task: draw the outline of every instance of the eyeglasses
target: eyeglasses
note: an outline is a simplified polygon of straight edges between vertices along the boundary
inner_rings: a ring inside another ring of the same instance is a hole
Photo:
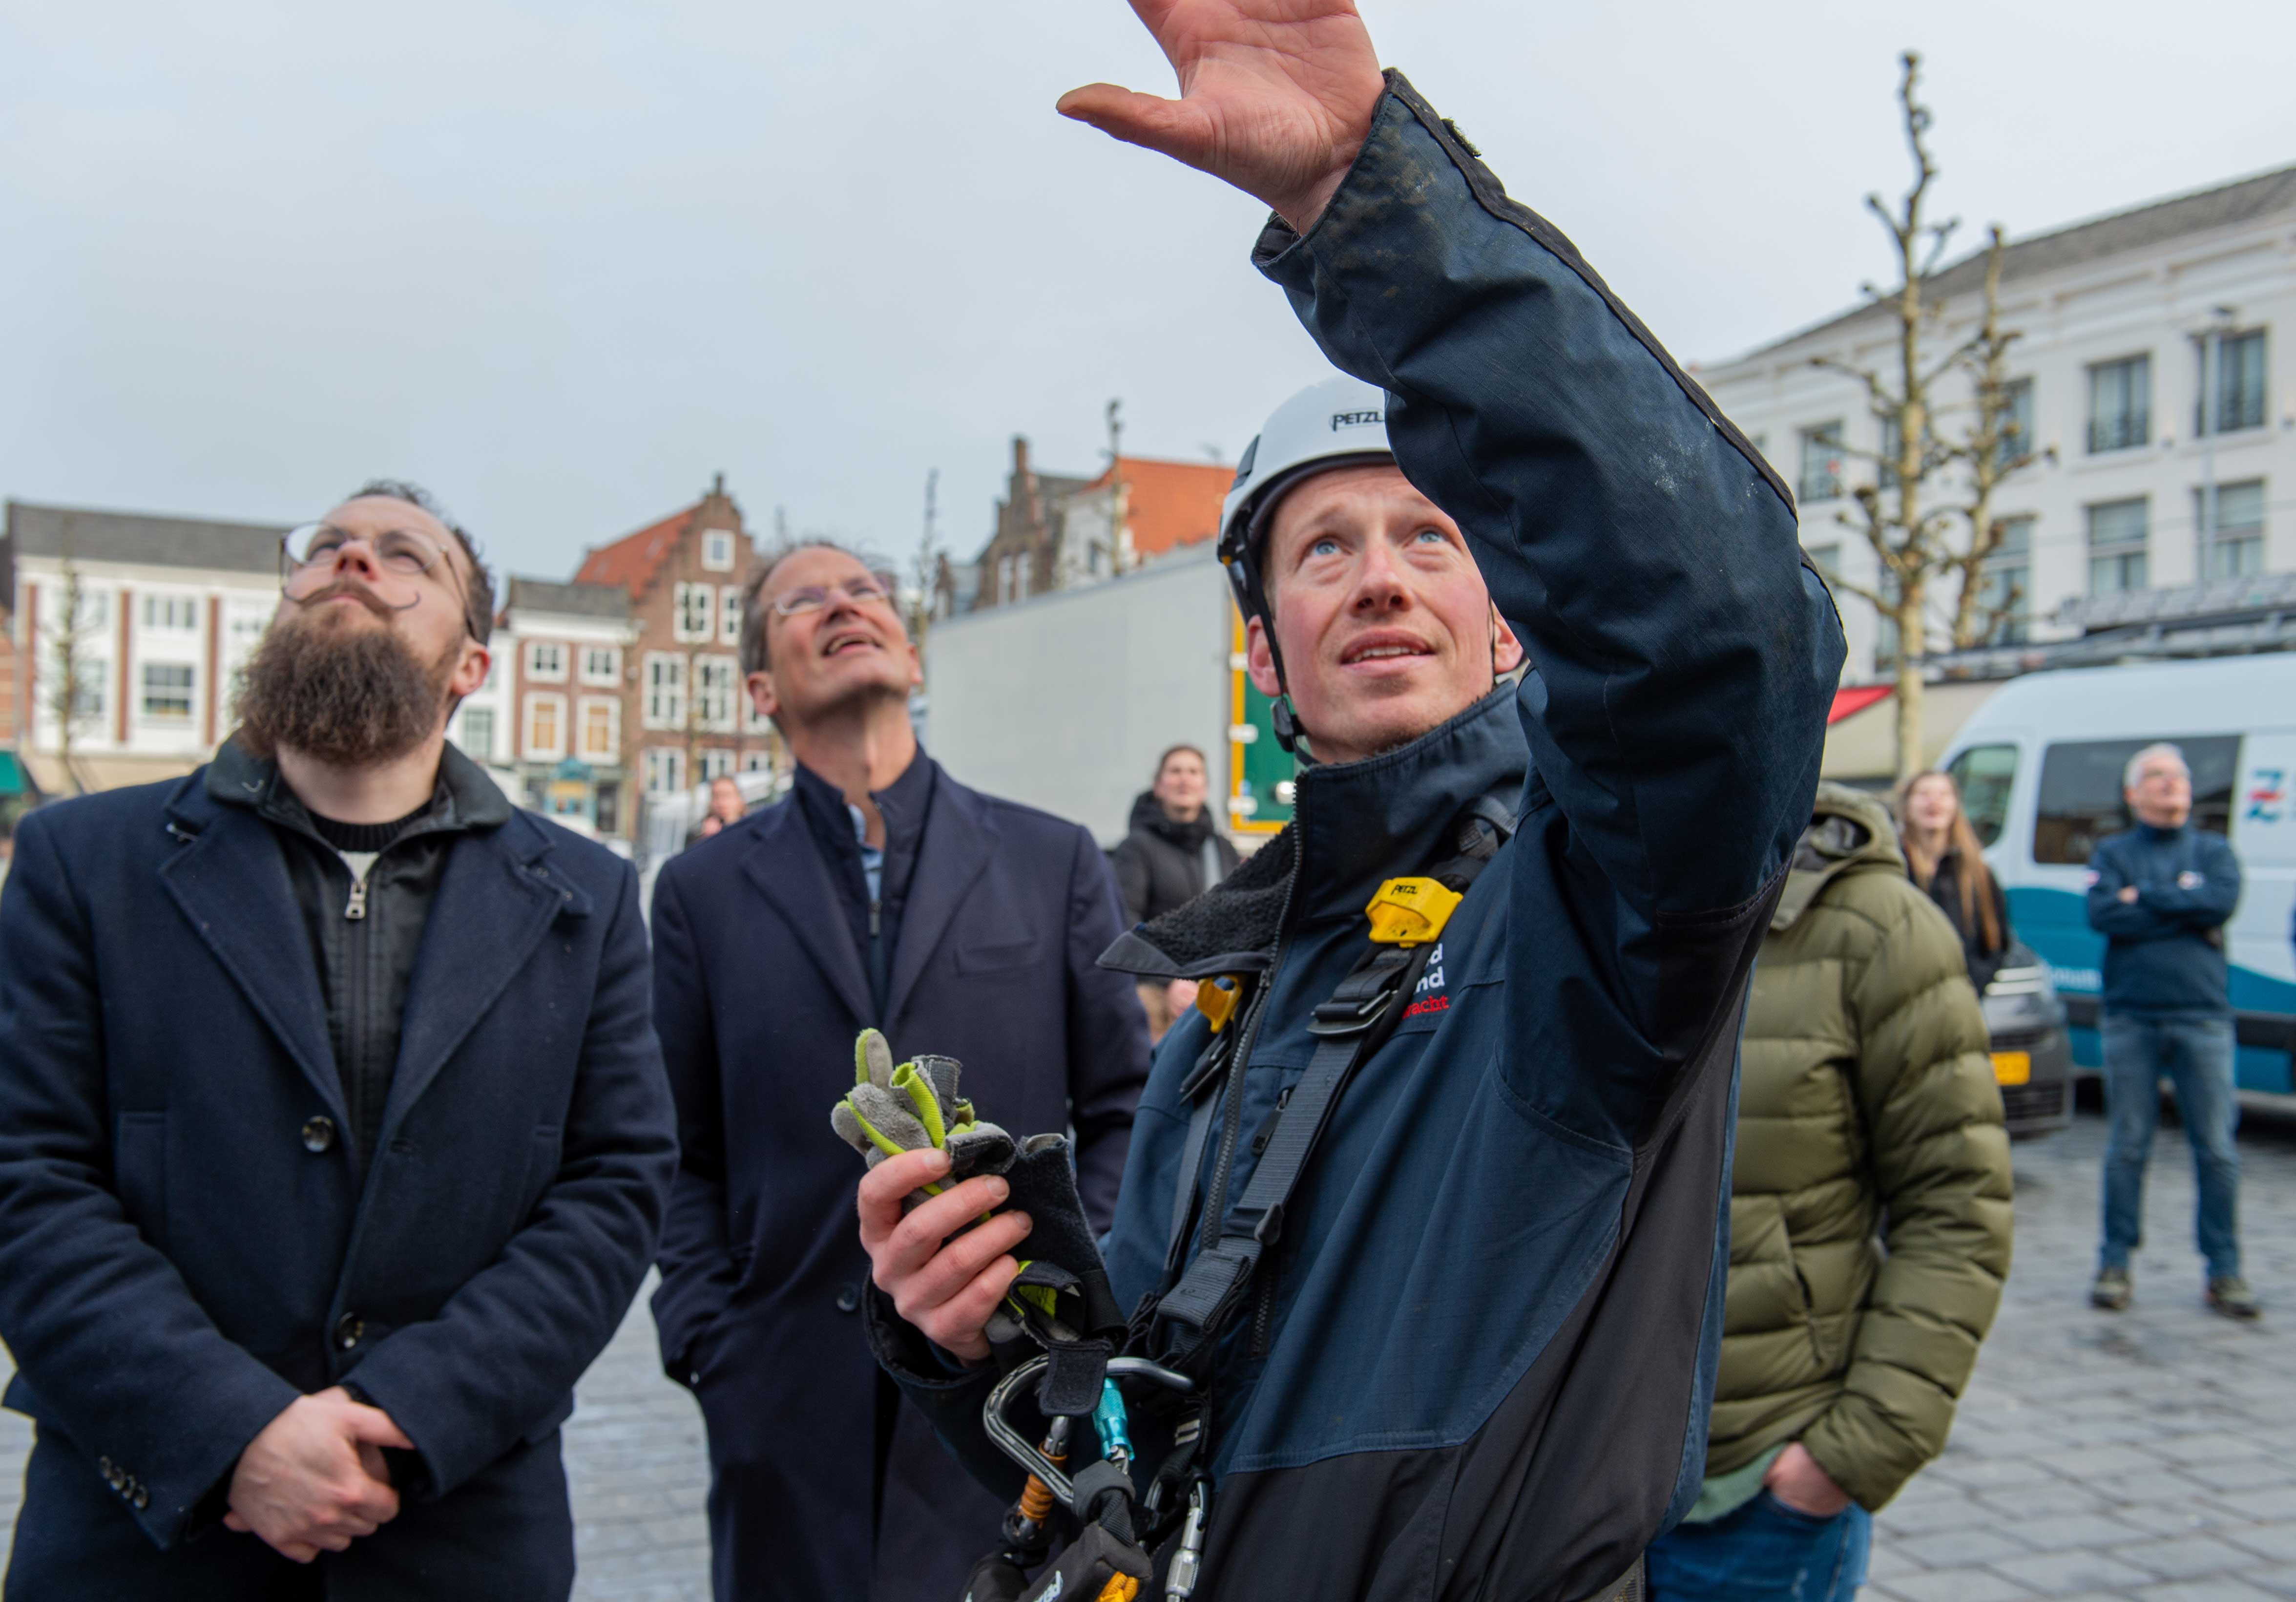
[[[281,551],[282,588],[291,599],[305,596],[322,586],[345,546],[364,542],[373,554],[375,565],[387,576],[413,579],[438,571],[451,587],[458,582],[441,545],[431,537],[415,530],[387,530],[375,535],[354,534],[323,521],[295,527],[283,537]],[[483,644],[491,629],[475,623],[466,611],[463,620],[466,631]]]
[[[840,595],[854,604],[890,604],[895,584],[890,573],[879,573],[832,585],[798,587],[776,597],[770,604],[775,613],[783,619],[822,609],[828,605],[832,596]]]
[[[412,530],[390,530],[373,536],[354,535],[324,522],[303,525],[290,530],[283,538],[283,560],[286,576],[291,579],[297,571],[315,565],[332,563],[345,546],[363,539],[373,552],[377,564],[388,572],[412,577],[430,571],[445,558],[442,547],[428,536]]]

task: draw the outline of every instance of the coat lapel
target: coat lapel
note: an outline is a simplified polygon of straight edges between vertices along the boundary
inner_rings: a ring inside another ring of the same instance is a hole
[[[743,856],[743,872],[793,932],[793,943],[811,959],[857,1021],[870,1022],[873,1013],[866,977],[840,908],[843,905],[793,796],[759,815],[756,840]]]
[[[887,1019],[898,1018],[931,956],[988,866],[996,836],[974,793],[953,782],[945,772],[939,773],[901,919],[888,999]]]
[[[521,815],[498,827],[463,834],[451,848],[425,924],[403,1016],[401,1046],[377,1144],[388,1139],[453,1053],[533,955],[556,917],[586,916],[593,908],[587,894],[551,870],[548,836]]]
[[[172,810],[169,830],[184,845],[162,862],[159,875],[170,896],[267,1026],[278,1038],[340,1125],[349,1127],[328,1033],[321,982],[280,847],[269,826],[250,810],[217,805],[194,788]]]

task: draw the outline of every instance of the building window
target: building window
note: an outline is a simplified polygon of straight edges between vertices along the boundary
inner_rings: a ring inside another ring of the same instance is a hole
[[[732,775],[735,770],[735,754],[732,750],[724,748],[706,748],[700,752],[700,780],[706,783],[718,776]]]
[[[2147,547],[2149,534],[2149,501],[2145,497],[2088,505],[2086,509],[2090,596],[2101,596],[2145,589],[2149,583]]]
[[[1980,577],[1980,602],[1987,628],[1985,643],[1991,645],[2019,645],[2029,639],[2031,594],[2030,570],[2034,516],[2003,519],[2001,540],[1983,563]]]
[[[581,681],[586,685],[612,687],[619,685],[620,674],[620,650],[612,646],[587,646],[581,651],[579,667]]]
[[[618,760],[619,735],[619,702],[603,697],[585,697],[581,702],[578,754],[587,762],[610,764]]]
[[[1996,462],[2005,470],[2036,454],[2034,380],[2027,377],[2012,381],[2004,390],[2005,407],[1999,420],[2001,431]]]
[[[742,612],[741,587],[737,586],[724,586],[721,590],[719,608],[719,643],[729,645],[738,645],[743,620]]]
[[[709,642],[713,637],[716,587],[704,583],[679,582],[675,588],[675,637],[681,642]]]
[[[495,713],[491,708],[474,708],[465,705],[460,712],[461,737],[456,743],[464,754],[481,763],[491,762],[493,753]]]
[[[2092,366],[2088,368],[2089,397],[2087,449],[2092,455],[2136,448],[2148,443],[2150,436],[2150,354]]]
[[[743,754],[739,766],[742,772],[770,772],[772,768],[771,752],[765,750],[753,750]]]
[[[555,694],[530,694],[526,698],[526,722],[523,755],[529,760],[557,760],[565,756],[564,696]]]
[[[194,669],[189,664],[146,663],[142,670],[142,714],[144,719],[162,722],[189,723],[193,713]]]
[[[1902,427],[1899,418],[1895,415],[1887,415],[1880,418],[1880,442],[1877,465],[1879,484],[1883,489],[1894,489],[1898,482],[1897,459],[1902,444]]]
[[[644,662],[644,725],[650,728],[676,728],[683,726],[685,716],[685,657],[676,653],[647,653]]]
[[[698,728],[732,733],[735,727],[734,694],[739,680],[738,663],[732,656],[705,655],[695,658],[695,717]]]
[[[547,682],[563,682],[567,675],[566,648],[559,642],[532,641],[526,647],[526,676],[530,679]]]
[[[1842,423],[1838,420],[1800,431],[1800,458],[1798,498],[1805,503],[1837,498],[1841,494],[1842,446]]]
[[[772,730],[774,726],[770,718],[758,708],[754,695],[745,682],[736,691],[743,707],[742,722],[743,732],[751,735],[763,735]]]
[[[2213,367],[2213,401],[2206,413],[2195,416],[2195,433],[2227,432],[2263,426],[2267,417],[2266,336],[2263,329],[2226,335],[2216,342],[2218,354],[2212,361],[2210,351],[2210,336],[2202,337],[2200,357],[2204,375]]]
[[[603,781],[595,786],[594,801],[595,827],[602,835],[619,835],[620,832],[619,808],[619,785],[612,781]]]
[[[76,673],[72,702],[72,717],[75,721],[102,718],[106,712],[110,667],[109,661],[102,658],[77,657],[75,662]],[[62,678],[62,666],[43,663],[43,671],[52,671],[57,677],[43,681],[53,687]]]
[[[642,759],[644,785],[648,793],[657,795],[672,793],[685,789],[685,752],[681,749],[671,747],[654,747],[644,750]]]
[[[2264,571],[2265,482],[2259,479],[2218,485],[2214,530],[2210,529],[2207,488],[2194,489],[2194,524],[2203,531],[2207,578],[2210,579],[2238,579]]]
[[[732,532],[721,530],[710,530],[704,533],[702,560],[704,567],[712,571],[730,571],[734,565],[734,540]]]
[[[143,627],[148,630],[189,631],[196,629],[198,623],[198,604],[195,597],[185,596],[147,595],[143,597]]]
[[[1009,554],[999,557],[997,567],[996,601],[1001,604],[1012,601],[1013,558]]]

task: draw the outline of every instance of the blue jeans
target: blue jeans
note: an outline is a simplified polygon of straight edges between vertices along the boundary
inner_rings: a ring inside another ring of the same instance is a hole
[[[1645,1559],[1650,1602],[1850,1602],[1865,1580],[1871,1540],[1871,1516],[1854,1503],[1839,1515],[1824,1519],[1790,1508],[1764,1489],[1742,1507],[1709,1524],[1682,1524],[1648,1549]]]
[[[2237,1217],[2239,1160],[2234,1139],[2239,1111],[2233,1071],[2234,1032],[2231,1017],[2185,1015],[2144,1015],[2107,1011],[2102,1017],[2103,1071],[2111,1126],[2103,1174],[2102,1268],[2124,1268],[2142,1239],[2144,1178],[2160,1112],[2159,1080],[2169,1080],[2194,1154],[2197,1191],[2196,1242],[2211,1277],[2240,1274]]]

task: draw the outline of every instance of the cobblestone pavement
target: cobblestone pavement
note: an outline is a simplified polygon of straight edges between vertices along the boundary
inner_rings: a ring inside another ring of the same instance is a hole
[[[2123,1316],[2092,1312],[2084,1297],[2094,1257],[2102,1120],[2085,1113],[2070,1132],[2017,1149],[2017,1257],[2007,1296],[1946,1453],[1880,1516],[1867,1597],[1876,1602],[2011,1602],[2036,1596],[2161,1602],[2245,1602],[2296,1598],[2296,1129],[2252,1119],[2243,1136],[2243,1227],[2249,1273],[2269,1310],[2260,1327],[2239,1327],[2208,1313],[2200,1303],[2201,1269],[2190,1245],[2193,1186],[2181,1134],[2164,1129],[2147,1195],[2148,1244],[2136,1261],[2137,1304]],[[660,1376],[644,1297],[582,1384],[565,1442],[581,1563],[576,1598],[606,1602],[707,1602],[706,1471],[699,1416],[690,1398]],[[0,1463],[20,1463],[30,1434],[21,1418],[0,1413]],[[0,1540],[14,1518],[20,1478],[12,1469],[0,1482]]]

